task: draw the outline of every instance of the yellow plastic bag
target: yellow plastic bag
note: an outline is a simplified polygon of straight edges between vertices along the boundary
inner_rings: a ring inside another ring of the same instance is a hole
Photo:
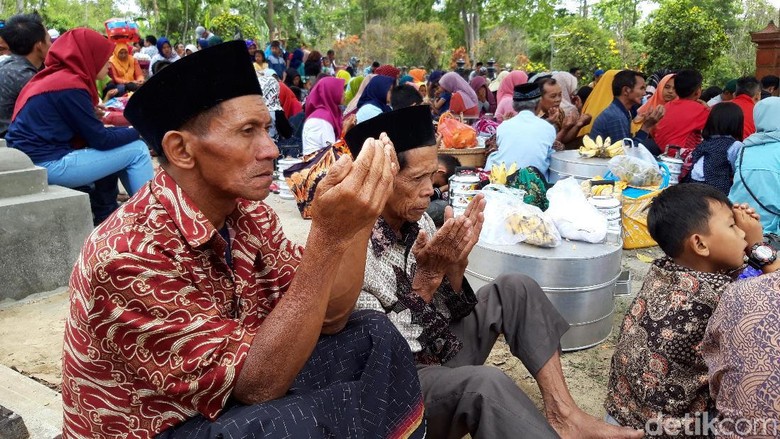
[[[623,237],[623,249],[635,249],[656,246],[657,244],[650,235],[647,225],[647,218],[650,206],[653,200],[663,190],[658,189],[636,198],[624,196],[622,205]]]

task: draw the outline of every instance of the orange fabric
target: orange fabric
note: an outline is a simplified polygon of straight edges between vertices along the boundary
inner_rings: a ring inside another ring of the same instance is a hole
[[[117,43],[113,50],[113,54],[109,60],[111,77],[113,81],[118,84],[125,84],[143,78],[143,74],[137,61],[131,55],[132,51],[128,45],[124,43]],[[119,52],[124,48],[128,53],[127,57],[123,62],[119,57]]]
[[[412,69],[407,73],[415,80],[413,81],[419,83],[421,82],[425,82],[425,70],[421,69]]]
[[[479,108],[475,106],[468,109],[466,108],[462,97],[458,91],[451,96],[449,111],[457,115],[463,114],[465,116],[479,116]]]
[[[737,105],[742,109],[744,117],[743,139],[745,139],[752,134],[756,132],[756,130],[753,111],[754,111],[755,103],[751,97],[743,94],[736,97],[729,102],[731,102]]]

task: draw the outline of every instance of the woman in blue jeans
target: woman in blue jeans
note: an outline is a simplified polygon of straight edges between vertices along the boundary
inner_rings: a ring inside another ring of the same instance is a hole
[[[73,188],[90,185],[116,173],[131,196],[152,178],[153,169],[147,145],[141,140],[137,131],[132,128],[105,127],[95,114],[95,107],[99,102],[95,81],[107,77],[108,61],[115,45],[95,31],[80,28],[64,33],[50,50],[45,61],[46,68],[40,72],[24,87],[17,100],[6,138],[8,145],[26,153],[34,163],[47,169],[48,183]]]

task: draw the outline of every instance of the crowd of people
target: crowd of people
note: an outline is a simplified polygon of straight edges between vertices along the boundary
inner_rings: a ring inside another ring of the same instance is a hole
[[[65,333],[62,388],[65,438],[105,437],[129,433],[129,437],[427,437],[642,438],[656,422],[665,430],[689,431],[717,418],[723,434],[728,422],[778,420],[780,407],[773,398],[780,353],[774,330],[780,320],[776,274],[780,224],[780,104],[778,76],[742,77],[705,90],[698,70],[659,71],[647,76],[634,70],[594,70],[591,84],[580,84],[583,69],[536,73],[516,70],[429,71],[374,62],[363,69],[357,57],[340,64],[334,52],[286,48],[283,41],[224,41],[201,25],[195,30],[196,46],[147,35],[142,41],[115,41],[87,28],[51,33],[35,13],[10,17],[0,31],[0,45],[10,52],[0,58],[0,131],[6,142],[46,169],[49,183],[89,191],[97,228],[87,239],[70,281],[71,298]],[[680,184],[662,192],[649,208],[648,230],[666,256],[654,262],[624,319],[610,368],[604,421],[584,413],[571,396],[560,363],[560,338],[570,328],[529,273],[506,273],[475,292],[464,274],[484,221],[485,200],[479,194],[457,218],[446,205],[448,179],[459,162],[439,154],[435,120],[447,111],[493,133],[486,149],[486,167],[502,163],[533,171],[544,186],[553,152],[578,146],[583,135],[630,139],[656,155],[678,154],[685,164]],[[274,163],[281,154],[298,156],[321,173],[305,193],[313,222],[305,248],[286,239],[276,214],[263,201],[273,189]],[[500,335],[538,383],[545,406],[541,412],[506,374],[483,363]],[[117,99],[124,110],[117,126],[106,121],[104,103]],[[119,181],[131,197],[121,207],[116,201]],[[436,224],[427,212],[433,205],[442,211]]]

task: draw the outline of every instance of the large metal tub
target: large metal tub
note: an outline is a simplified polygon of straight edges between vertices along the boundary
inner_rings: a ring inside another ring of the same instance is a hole
[[[487,245],[481,242],[475,246],[469,258],[469,265],[466,271],[466,277],[475,290],[485,285],[504,273],[518,272],[529,276],[538,282],[551,302],[572,327],[561,339],[562,351],[570,351],[588,348],[599,344],[608,338],[612,329],[614,309],[614,289],[621,272],[622,247],[615,244],[594,244],[564,241],[559,247],[550,249],[521,244],[506,246]]]
[[[577,150],[567,150],[565,151],[557,151],[552,154],[549,170],[549,182],[554,183],[567,177],[572,176],[580,180],[587,180],[599,175],[603,176],[608,170],[607,164],[610,159],[600,158],[582,158]]]

